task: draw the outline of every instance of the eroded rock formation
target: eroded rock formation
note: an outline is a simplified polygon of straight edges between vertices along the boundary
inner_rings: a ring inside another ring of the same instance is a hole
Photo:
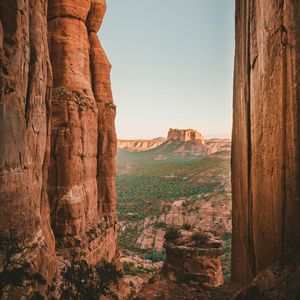
[[[193,129],[169,129],[168,136],[167,140],[170,140],[183,142],[196,141],[201,141],[204,145],[204,139],[202,135],[200,133]]]
[[[46,191],[50,148],[49,130],[52,77],[47,44],[47,0],[25,2],[13,0],[1,0],[0,9],[0,145],[0,235],[6,237],[11,229],[15,236],[26,236],[23,246],[32,248],[22,253],[28,262],[34,262],[35,268],[48,280],[54,269],[55,246],[53,233],[49,221],[49,205]]]
[[[51,62],[54,77],[52,98],[51,139],[51,161],[49,169],[49,182],[48,186],[52,226],[59,245],[65,247],[70,244],[79,246],[87,252],[87,257],[92,261],[98,261],[104,258],[111,261],[116,254],[115,225],[115,188],[114,179],[115,175],[114,158],[116,150],[116,140],[114,122],[116,108],[113,102],[110,84],[110,72],[111,66],[107,58],[96,33],[99,29],[107,6],[104,0],[78,1],[53,0],[49,2],[48,25],[49,32],[48,36]]]
[[[224,282],[220,258],[223,253],[221,240],[214,238],[211,234],[198,231],[189,232],[191,231],[180,230],[178,233],[172,235],[167,233],[164,245],[166,252],[165,272],[169,280],[180,283],[184,283],[190,286],[220,286]]]
[[[105,0],[57,0],[27,1],[3,0],[0,4],[0,185],[0,236],[6,235],[10,228],[18,234],[26,236],[26,245],[36,245],[24,254],[24,259],[33,263],[34,268],[49,281],[56,270],[56,254],[67,256],[75,252],[80,253],[89,263],[96,263],[102,260],[117,262],[115,198],[115,175],[114,158],[116,150],[116,140],[114,124],[116,108],[113,102],[110,84],[110,64],[96,34],[102,22],[106,7]]]
[[[233,230],[233,257],[232,274],[235,281],[247,282],[261,270],[276,261],[288,257],[290,249],[300,249],[300,178],[299,115],[300,45],[300,1],[289,0],[285,1],[260,1],[244,0],[236,2],[236,48],[235,61],[233,143],[232,152]]]

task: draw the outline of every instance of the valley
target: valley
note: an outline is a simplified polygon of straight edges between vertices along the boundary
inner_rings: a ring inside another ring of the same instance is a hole
[[[119,221],[118,230],[118,243],[125,263],[129,256],[152,261],[154,263],[152,270],[158,271],[157,263],[164,261],[166,253],[163,246],[166,232],[170,229],[183,229],[188,231],[197,230],[211,233],[223,241],[224,254],[222,258],[222,264],[224,276],[226,282],[230,281],[231,229],[231,193],[230,170],[230,140],[213,139],[212,148],[209,148],[210,143],[203,140],[191,140],[183,141],[168,139],[155,148],[144,151],[135,151],[123,149],[118,149],[117,162],[117,188]],[[133,261],[131,271],[126,275],[145,276],[147,269],[136,267]],[[127,262],[124,269],[128,270]]]

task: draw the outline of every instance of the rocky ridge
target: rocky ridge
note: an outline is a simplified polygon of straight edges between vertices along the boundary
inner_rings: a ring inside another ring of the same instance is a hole
[[[117,145],[118,149],[126,150],[127,151],[132,152],[136,152],[147,151],[151,149],[155,148],[159,146],[163,143],[164,143],[165,139],[157,140],[158,139],[155,139],[151,140],[118,140],[118,144]]]
[[[149,140],[118,140],[117,146],[119,151],[138,152],[146,152],[150,150],[158,152],[165,152],[171,150],[174,156],[184,156],[188,154],[199,155],[207,155],[212,153],[231,150],[231,143],[230,139],[221,139],[217,138],[209,139],[204,139],[201,133],[193,129],[169,129],[168,135],[167,139],[162,137]],[[164,159],[164,155],[159,153],[156,159]]]

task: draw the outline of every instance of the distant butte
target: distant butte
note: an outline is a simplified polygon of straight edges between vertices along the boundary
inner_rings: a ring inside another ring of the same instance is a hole
[[[159,150],[158,146],[161,147],[172,144],[181,144],[182,147],[186,142],[186,144],[196,145],[201,148],[200,155],[209,154],[221,151],[231,151],[231,139],[222,139],[218,138],[210,139],[205,139],[201,133],[194,129],[174,129],[170,128],[168,132],[167,138],[161,137],[156,138],[149,140],[145,139],[133,140],[128,139],[126,140],[118,140],[118,149],[130,152],[142,152],[150,150]],[[193,147],[187,152],[193,152]]]

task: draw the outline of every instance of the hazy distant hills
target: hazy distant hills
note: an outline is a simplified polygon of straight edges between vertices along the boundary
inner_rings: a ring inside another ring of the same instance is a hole
[[[231,139],[221,139],[217,138],[205,140],[201,133],[193,129],[169,129],[168,138],[160,137],[150,140],[118,140],[118,150],[128,152],[146,152],[143,154],[153,156],[153,159],[158,160],[163,160],[170,157],[190,157],[205,156],[217,152],[226,151],[230,151],[231,147]]]

